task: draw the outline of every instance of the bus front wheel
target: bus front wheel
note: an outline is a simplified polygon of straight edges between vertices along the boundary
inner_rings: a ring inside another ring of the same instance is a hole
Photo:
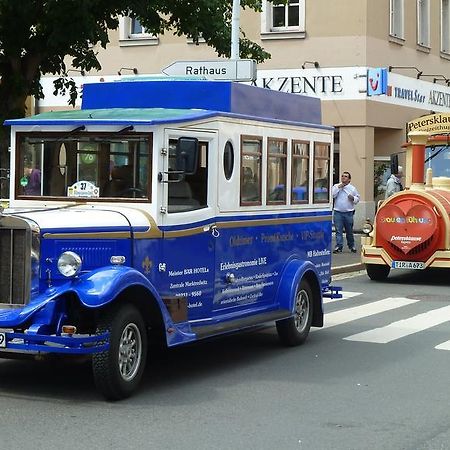
[[[371,280],[377,281],[381,281],[386,279],[388,276],[390,272],[390,267],[386,265],[371,264],[367,264],[365,265],[367,274]]]
[[[98,389],[107,400],[119,400],[130,396],[136,389],[144,372],[147,354],[147,335],[145,325],[142,317],[138,310],[132,305],[123,305],[119,307],[110,309],[98,323],[97,333],[110,332],[110,345],[109,350],[94,354],[92,364],[95,383]]]
[[[313,312],[313,294],[310,285],[306,280],[302,280],[299,284],[295,296],[294,315],[291,317],[277,321],[276,324],[278,335],[282,343],[287,346],[294,346],[303,344],[307,338],[311,327]]]

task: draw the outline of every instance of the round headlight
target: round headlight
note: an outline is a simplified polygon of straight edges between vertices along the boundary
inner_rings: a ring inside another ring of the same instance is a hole
[[[67,277],[71,277],[75,276],[79,273],[81,269],[82,261],[79,255],[70,251],[68,251],[61,254],[58,260],[57,265],[59,271],[63,276]]]
[[[368,234],[372,232],[373,228],[373,226],[370,221],[366,221],[362,228],[362,232],[365,234]]]

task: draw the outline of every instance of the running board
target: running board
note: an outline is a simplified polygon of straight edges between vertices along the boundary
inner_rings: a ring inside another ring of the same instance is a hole
[[[265,323],[287,318],[293,315],[289,310],[278,310],[276,311],[268,312],[250,316],[248,317],[232,320],[211,325],[197,326],[190,329],[196,334],[198,338],[204,338],[216,335],[239,330],[245,328],[261,325]]]

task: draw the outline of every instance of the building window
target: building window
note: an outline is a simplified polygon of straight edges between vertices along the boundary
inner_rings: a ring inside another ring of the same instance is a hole
[[[292,146],[292,167],[291,202],[292,204],[301,203],[309,203],[309,172],[310,146],[308,142],[297,141],[293,141]]]
[[[313,197],[314,203],[320,203],[329,202],[329,195],[330,187],[329,183],[330,171],[330,145],[326,143],[315,143],[314,146],[314,192]]]
[[[305,38],[305,0],[289,0],[287,4],[280,4],[274,5],[269,1],[263,0],[262,4],[261,25],[261,35],[262,39],[273,38],[284,38],[288,37]]]
[[[441,0],[441,52],[445,53],[450,54],[450,0]]]
[[[267,204],[286,204],[286,182],[287,178],[286,174],[287,170],[287,140],[270,138],[268,140],[267,171]]]
[[[390,35],[400,39],[404,39],[404,0],[390,0]]]
[[[241,182],[240,197],[241,205],[261,205],[261,196],[262,146],[262,139],[258,137],[246,136],[241,138]]]
[[[430,47],[430,5],[429,0],[417,0],[417,41],[418,45],[425,47]]]
[[[120,37],[119,42],[121,46],[149,45],[156,45],[160,42],[157,36],[146,31],[145,27],[143,27],[137,18],[126,17],[122,17],[119,22],[119,35]]]

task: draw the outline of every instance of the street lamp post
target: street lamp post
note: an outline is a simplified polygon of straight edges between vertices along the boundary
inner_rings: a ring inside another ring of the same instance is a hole
[[[231,43],[231,59],[235,60],[239,59],[239,34],[240,28],[239,30],[240,16],[240,0],[233,0],[232,17]]]

